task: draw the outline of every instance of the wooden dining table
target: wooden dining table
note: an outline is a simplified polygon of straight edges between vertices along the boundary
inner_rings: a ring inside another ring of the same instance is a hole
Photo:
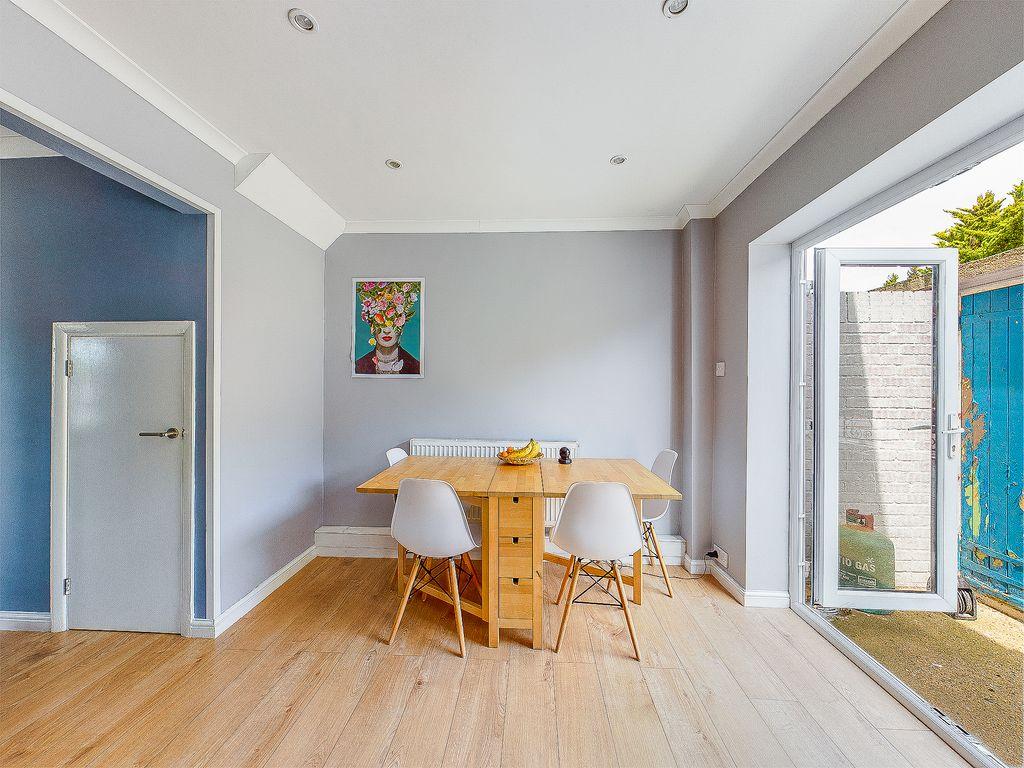
[[[497,648],[500,628],[532,629],[532,647],[541,649],[543,640],[543,561],[567,564],[568,560],[563,554],[545,552],[544,507],[545,498],[564,498],[572,483],[584,481],[620,482],[628,486],[638,518],[642,518],[643,500],[681,500],[681,493],[634,459],[578,458],[564,465],[550,458],[523,467],[503,464],[496,458],[432,457],[411,456],[380,472],[356,488],[360,493],[397,494],[400,482],[407,477],[448,481],[462,500],[481,509],[481,594],[479,602],[465,596],[461,601],[463,610],[481,619],[487,626],[487,645]],[[634,552],[632,574],[623,576],[623,582],[632,586],[632,602],[641,605],[643,594],[643,549]],[[435,585],[425,584],[420,591],[451,604],[451,598]],[[399,545],[396,576],[400,584],[405,578],[406,553]]]

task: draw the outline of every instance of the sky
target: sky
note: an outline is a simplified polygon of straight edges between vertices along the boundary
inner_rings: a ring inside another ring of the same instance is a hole
[[[944,210],[970,206],[979,194],[991,189],[998,198],[1006,197],[1011,186],[1024,177],[1024,142],[1008,149],[984,161],[968,171],[917,194],[820,243],[815,247],[935,247],[933,233],[947,228],[952,222],[952,218]],[[879,286],[891,272],[906,274],[906,269],[885,268],[858,268],[851,282],[843,281],[842,290],[865,290]]]

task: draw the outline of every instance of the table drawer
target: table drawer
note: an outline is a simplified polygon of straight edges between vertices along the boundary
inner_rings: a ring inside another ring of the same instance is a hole
[[[499,518],[499,536],[530,536],[533,532],[533,497],[503,497],[498,500]]]
[[[498,565],[498,576],[506,578],[531,578],[533,574],[533,538],[529,536],[508,537],[503,536],[499,538]]]
[[[533,579],[523,578],[503,578],[499,578],[499,618],[522,619],[531,618],[533,614]]]

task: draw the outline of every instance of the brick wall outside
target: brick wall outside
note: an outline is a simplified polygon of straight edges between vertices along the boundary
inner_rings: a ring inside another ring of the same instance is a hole
[[[874,515],[875,528],[894,542],[897,589],[922,589],[928,586],[932,570],[933,533],[932,510],[932,430],[910,428],[932,424],[933,359],[932,291],[915,292],[867,292],[842,294],[840,325],[840,516],[848,507]]]

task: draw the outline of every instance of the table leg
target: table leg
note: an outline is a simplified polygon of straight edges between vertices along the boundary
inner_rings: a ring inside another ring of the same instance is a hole
[[[403,589],[405,585],[405,580],[406,550],[400,543],[397,547],[396,585],[399,590]]]
[[[543,649],[543,585],[544,539],[544,498],[538,497],[533,499],[533,523],[532,527],[533,541],[533,560],[534,566],[533,595],[532,649]]]
[[[635,604],[642,605],[643,579],[643,547],[641,543],[641,547],[633,556],[633,578],[632,599]],[[636,512],[642,529],[642,509],[643,499],[635,496],[633,499]]]
[[[487,627],[487,643],[489,647],[497,648],[499,639],[498,608],[499,599],[498,592],[498,502],[496,497],[489,497],[482,499],[481,516],[482,584],[482,610]]]

